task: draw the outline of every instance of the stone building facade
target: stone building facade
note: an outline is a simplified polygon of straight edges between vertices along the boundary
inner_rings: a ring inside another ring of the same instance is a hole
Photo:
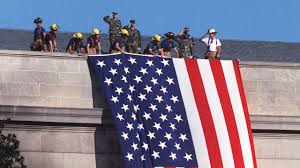
[[[121,168],[118,143],[109,110],[107,108],[97,81],[90,72],[86,57],[74,56],[62,53],[53,53],[53,54],[38,52],[0,50],[0,119],[10,119],[5,126],[4,131],[15,133],[21,142],[21,151],[29,168],[83,168]],[[257,62],[241,62],[241,70],[246,91],[254,136],[257,159],[259,168],[298,168],[300,164],[300,96],[300,64],[295,63]]]

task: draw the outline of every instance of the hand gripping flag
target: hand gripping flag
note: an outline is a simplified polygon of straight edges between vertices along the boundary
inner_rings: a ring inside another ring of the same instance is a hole
[[[225,60],[211,60],[150,57],[141,55],[117,54],[108,56],[90,56],[89,60],[96,74],[100,81],[113,115],[118,134],[124,167],[129,168],[179,167],[208,168],[257,168],[250,122],[241,76],[237,61]]]

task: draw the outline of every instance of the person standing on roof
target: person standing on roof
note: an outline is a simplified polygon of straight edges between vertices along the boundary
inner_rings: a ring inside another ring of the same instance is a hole
[[[120,20],[118,18],[118,13],[114,11],[113,13],[112,11],[112,18],[109,17],[111,16],[106,16],[103,18],[104,22],[107,22],[105,23],[109,24],[109,30],[108,34],[109,34],[110,47],[109,51],[111,54],[113,46],[116,40],[119,38],[121,29],[122,29],[122,24]]]
[[[130,25],[128,26],[124,26],[126,27],[122,28],[127,30],[129,34],[128,39],[126,44],[126,48],[127,52],[132,53],[141,53],[141,36],[140,32],[136,27],[136,21],[134,20],[130,20]]]
[[[116,40],[112,50],[112,53],[121,53],[119,52],[123,53],[127,52],[126,47],[126,45],[128,38],[129,33],[128,32],[126,29],[121,29],[120,37]]]
[[[92,30],[91,35],[88,37],[87,42],[87,53],[91,55],[100,54],[101,54],[101,50],[100,37],[100,30],[96,28],[95,28],[93,29]]]
[[[83,40],[83,36],[82,33],[78,32],[74,34],[72,40],[71,38],[66,49],[66,52],[69,52],[70,54],[81,53],[85,53],[85,48],[84,48],[82,40]]]
[[[192,49],[193,45],[193,41],[189,33],[189,29],[190,28],[186,27],[175,37],[175,41],[178,42],[179,46],[179,57],[181,58],[185,58],[185,57],[190,58],[194,57],[192,56],[193,54]]]
[[[149,55],[159,55],[160,53],[160,48],[159,43],[161,39],[161,36],[158,34],[154,35],[151,39],[151,42],[148,43],[146,49],[144,50],[144,54]]]
[[[43,49],[43,45],[44,39],[46,35],[46,31],[45,30],[42,26],[42,24],[43,20],[39,17],[36,17],[33,22],[34,23],[36,24],[36,27],[34,31],[34,38],[30,48],[31,48],[32,51],[42,51]]]
[[[49,28],[50,28],[50,32],[46,34],[44,42],[44,51],[49,52],[56,52],[58,51],[57,46],[56,34],[59,28],[60,27],[56,24],[52,24]]]
[[[200,36],[200,41],[206,44],[207,48],[207,50],[204,57],[205,59],[209,59],[213,60],[216,59],[220,59],[221,53],[221,45],[222,45],[220,41],[216,36],[217,32],[216,30],[211,28],[212,29],[208,29],[208,32],[204,35],[201,38]]]
[[[170,32],[169,32],[165,34],[166,38],[167,39],[164,39],[161,43],[161,55],[167,57],[171,57],[171,50],[173,49],[176,53],[177,57],[179,56],[178,49],[177,51],[176,45],[174,39],[174,33]]]

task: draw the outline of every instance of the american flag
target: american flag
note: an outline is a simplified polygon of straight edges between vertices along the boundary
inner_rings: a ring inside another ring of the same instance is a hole
[[[257,168],[249,116],[240,73],[237,61],[225,60],[203,60],[172,58],[152,57],[140,55],[117,54],[106,56],[90,56],[89,60],[101,84],[112,112],[118,133],[123,163],[125,168],[183,167],[204,168]]]

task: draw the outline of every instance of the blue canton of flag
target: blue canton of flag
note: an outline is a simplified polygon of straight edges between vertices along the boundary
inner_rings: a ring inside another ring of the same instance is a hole
[[[157,57],[138,56],[126,54],[119,54],[111,56],[97,56],[89,57],[95,71],[100,80],[107,99],[112,111],[115,123],[118,130],[118,134],[121,147],[121,155],[125,168],[138,168],[143,167],[147,168],[156,167],[196,167],[198,166],[190,130],[185,110],[172,59]]]

